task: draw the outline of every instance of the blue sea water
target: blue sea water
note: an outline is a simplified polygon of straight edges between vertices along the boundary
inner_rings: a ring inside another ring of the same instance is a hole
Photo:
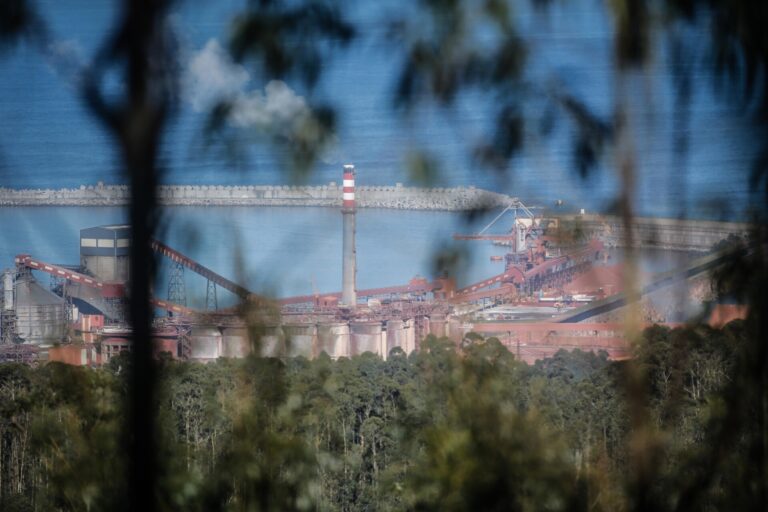
[[[159,236],[163,241],[224,276],[244,284],[252,290],[276,296],[287,296],[338,291],[341,283],[341,215],[339,210],[327,208],[174,207],[166,209]],[[476,224],[467,224],[460,214],[448,212],[397,211],[365,209],[357,213],[358,288],[362,289],[404,284],[414,276],[434,277],[434,259],[445,251],[459,251],[462,256],[456,269],[457,278],[463,283],[473,282],[502,271],[502,263],[490,262],[490,255],[503,255],[504,249],[484,242],[469,246],[467,242],[451,245],[451,233],[476,229]],[[25,252],[49,263],[79,264],[79,229],[97,224],[124,222],[125,212],[119,208],[79,208],[27,207],[23,208],[0,208],[0,222],[5,228],[6,243],[0,245],[0,267],[10,266],[15,255]],[[188,272],[185,279],[190,306],[204,307],[205,279]],[[161,260],[156,290],[159,297],[165,297],[169,269],[167,261]],[[232,304],[236,298],[221,289],[218,297],[222,305]]]
[[[537,136],[534,125],[527,129],[525,149],[502,175],[481,168],[469,158],[473,144],[482,138],[492,122],[491,107],[499,99],[481,90],[462,96],[450,112],[426,104],[406,118],[392,110],[393,91],[403,59],[386,39],[386,20],[404,9],[397,0],[344,2],[344,13],[355,25],[358,37],[348,49],[337,51],[324,66],[324,76],[309,100],[330,101],[337,107],[339,122],[338,144],[307,179],[314,184],[338,180],[341,163],[356,163],[361,184],[413,183],[403,159],[407,151],[423,147],[439,158],[441,169],[436,185],[470,185],[498,189],[536,203],[548,204],[563,198],[572,208],[607,209],[613,203],[618,185],[612,159],[607,158],[589,180],[580,179],[572,168],[572,133],[567,122],[559,122],[548,137]],[[672,147],[675,99],[665,43],[656,48],[650,68],[630,106],[637,116],[635,139],[638,166],[637,209],[644,214],[710,216],[740,214],[749,194],[747,178],[755,150],[750,138],[743,136],[749,124],[736,105],[714,90],[712,72],[704,63],[705,51],[693,64],[693,88],[688,129],[690,150],[682,168],[674,164]],[[0,185],[18,187],[74,187],[99,181],[114,183],[123,181],[110,139],[97,121],[89,114],[73,84],[57,72],[54,62],[23,43],[0,54]],[[606,120],[610,118],[614,102],[615,77],[612,54],[612,22],[604,2],[593,0],[554,2],[548,10],[538,11],[527,1],[512,2],[520,30],[528,45],[526,80],[543,91],[555,82]],[[170,125],[162,151],[166,183],[279,184],[288,179],[279,155],[265,145],[254,147],[244,168],[235,171],[219,151],[201,150],[204,116],[183,100]],[[118,13],[110,2],[44,0],[39,3],[59,46],[87,61],[102,44]],[[226,45],[228,30],[245,1],[228,0],[213,2],[180,2],[171,21],[179,38],[181,67],[212,38]],[[268,80],[251,68],[250,87],[261,88]],[[524,107],[536,116],[536,95]],[[288,86],[303,94],[300,84],[289,82]]]
[[[403,60],[386,41],[384,17],[403,10],[403,4],[394,0],[344,2],[345,13],[354,24],[359,35],[353,44],[324,64],[323,78],[312,94],[291,81],[287,85],[311,101],[332,101],[339,115],[338,144],[316,167],[306,181],[317,184],[340,180],[341,163],[356,164],[359,184],[416,183],[405,165],[405,153],[420,148],[430,151],[441,163],[436,186],[473,185],[516,195],[531,204],[548,205],[563,199],[569,209],[608,210],[617,194],[618,181],[612,160],[608,157],[588,179],[579,178],[572,165],[572,134],[566,122],[557,123],[548,137],[540,137],[532,126],[526,130],[524,150],[502,175],[480,168],[469,157],[473,145],[492,124],[491,107],[499,99],[482,90],[462,96],[448,112],[427,103],[405,117],[392,109],[393,90]],[[664,42],[655,50],[650,69],[629,105],[637,121],[634,136],[638,167],[637,210],[642,214],[740,218],[750,196],[747,180],[755,149],[746,134],[748,123],[737,106],[713,89],[713,74],[702,61],[693,63],[693,90],[688,127],[689,151],[682,166],[676,165],[673,154],[675,96]],[[112,142],[98,121],[89,114],[75,86],[38,50],[22,43],[0,54],[0,186],[53,188],[124,182]],[[338,289],[340,233],[338,211],[317,209],[170,208],[165,240],[229,276],[243,268],[249,286],[275,289],[281,295],[311,292],[313,280],[320,292]],[[528,1],[514,2],[517,21],[528,46],[527,81],[541,88],[556,83],[606,120],[613,114],[615,78],[611,49],[612,26],[605,2],[594,0],[555,2],[545,12],[532,9]],[[417,273],[429,274],[432,255],[449,241],[451,231],[473,231],[456,214],[361,210],[359,217],[360,288],[401,283]],[[252,148],[245,168],[233,169],[220,152],[200,149],[205,113],[195,112],[183,98],[166,134],[162,155],[165,182],[184,184],[283,184],[288,178],[279,153],[263,144]],[[119,220],[125,214],[119,209],[38,208],[0,209],[0,266],[10,265],[13,254],[28,251],[54,262],[77,262],[77,233],[80,228]],[[88,60],[103,42],[118,13],[109,2],[44,0],[39,2],[58,47]],[[179,38],[181,67],[213,38],[225,45],[232,18],[246,3],[242,0],[179,2],[171,21]],[[473,265],[466,265],[467,279],[484,277],[494,270],[488,259],[496,248],[483,244],[473,246]],[[261,88],[268,80],[249,68],[252,77],[249,87]],[[234,261],[233,246],[243,255],[244,266]],[[524,109],[536,112],[538,105],[534,98]]]
[[[281,297],[339,291],[341,280],[342,219],[339,209],[303,207],[173,207],[165,209],[158,236],[161,240],[224,276],[260,293]],[[450,269],[460,287],[502,272],[504,263],[491,261],[489,257],[503,255],[507,249],[484,242],[452,241],[451,234],[458,232],[475,232],[491,219],[481,218],[468,222],[461,213],[362,209],[357,212],[356,233],[358,271],[358,290],[404,284],[413,277],[422,276],[431,279],[436,276],[436,258],[456,254],[458,263]],[[25,253],[53,264],[77,265],[79,261],[79,230],[93,225],[125,222],[124,209],[100,207],[88,208],[25,207],[21,208],[0,208],[0,222],[5,240],[0,246],[0,269],[11,266],[15,255]],[[681,265],[680,255],[647,250],[640,261],[643,272],[659,272]],[[188,305],[202,309],[205,305],[206,281],[188,271],[185,276]],[[170,268],[167,260],[160,258],[155,295],[165,299]],[[219,305],[233,305],[237,298],[223,290],[218,290]],[[46,284],[48,277],[40,273],[39,278]]]

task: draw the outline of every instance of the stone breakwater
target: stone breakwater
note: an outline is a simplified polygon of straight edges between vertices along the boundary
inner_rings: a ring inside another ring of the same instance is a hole
[[[719,242],[733,236],[747,240],[752,225],[745,223],[687,219],[651,218],[637,217],[633,219],[631,230],[631,238],[628,237],[621,218],[614,216],[588,215],[565,216],[560,219],[566,229],[574,230],[597,235],[609,246],[626,247],[630,239],[634,247],[654,248],[670,250],[709,252]]]
[[[327,185],[315,186],[228,186],[206,185],[168,185],[158,187],[158,202],[164,206],[308,206],[341,207],[342,187],[334,182]],[[505,206],[512,200],[510,196],[472,187],[438,188],[424,188],[408,187],[397,184],[393,186],[357,186],[356,191],[357,207],[414,210],[430,210],[457,211]],[[0,206],[123,206],[128,204],[130,199],[129,188],[124,185],[83,186],[73,189],[20,189],[0,188]]]

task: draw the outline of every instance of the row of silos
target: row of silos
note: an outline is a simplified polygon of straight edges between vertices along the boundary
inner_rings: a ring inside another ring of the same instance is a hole
[[[407,353],[417,350],[417,340],[422,334],[417,332],[415,319],[392,319],[384,321],[303,323],[262,326],[252,336],[245,327],[194,326],[189,335],[190,360],[209,361],[222,357],[239,358],[254,352],[263,357],[316,357],[324,352],[333,358],[349,357],[369,352],[385,357],[397,346]]]
[[[250,353],[250,344],[246,329],[230,327],[221,329],[216,326],[209,326],[201,325],[193,328],[189,334],[189,358],[200,361],[211,361],[223,357],[235,358],[244,357]]]

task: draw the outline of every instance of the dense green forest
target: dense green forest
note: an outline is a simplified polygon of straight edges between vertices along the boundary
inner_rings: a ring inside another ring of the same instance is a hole
[[[740,380],[738,369],[748,355],[749,324],[738,320],[719,330],[699,326],[672,330],[658,326],[645,330],[635,363],[610,362],[604,354],[562,351],[532,366],[520,362],[495,339],[471,336],[459,347],[445,339],[428,338],[416,354],[394,350],[386,361],[371,354],[335,361],[328,358],[220,360],[208,365],[167,360],[160,360],[157,435],[161,467],[158,500],[163,510],[636,510],[640,498],[660,511],[681,508],[736,510],[735,504],[749,503],[760,483],[750,481],[750,445],[762,438],[750,396],[728,397]],[[50,363],[38,368],[10,364],[0,366],[0,510],[113,510],[128,492],[124,468],[127,449],[120,445],[130,361],[122,356],[99,370]],[[635,492],[642,464],[631,451],[639,431],[651,463],[651,483],[639,498]],[[625,372],[640,371],[640,415],[630,409],[638,405]]]

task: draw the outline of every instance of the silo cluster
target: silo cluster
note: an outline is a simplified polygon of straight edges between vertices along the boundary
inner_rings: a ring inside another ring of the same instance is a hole
[[[194,326],[189,334],[189,359],[202,362],[214,361],[220,357],[231,358],[245,357],[253,352],[262,357],[299,357],[314,358],[324,353],[333,358],[350,357],[369,352],[385,358],[393,348],[398,347],[408,354],[417,348],[416,340],[423,333],[417,333],[415,319],[382,321],[323,321],[315,323],[286,323],[258,328],[251,332],[245,327],[219,327],[215,325]]]

